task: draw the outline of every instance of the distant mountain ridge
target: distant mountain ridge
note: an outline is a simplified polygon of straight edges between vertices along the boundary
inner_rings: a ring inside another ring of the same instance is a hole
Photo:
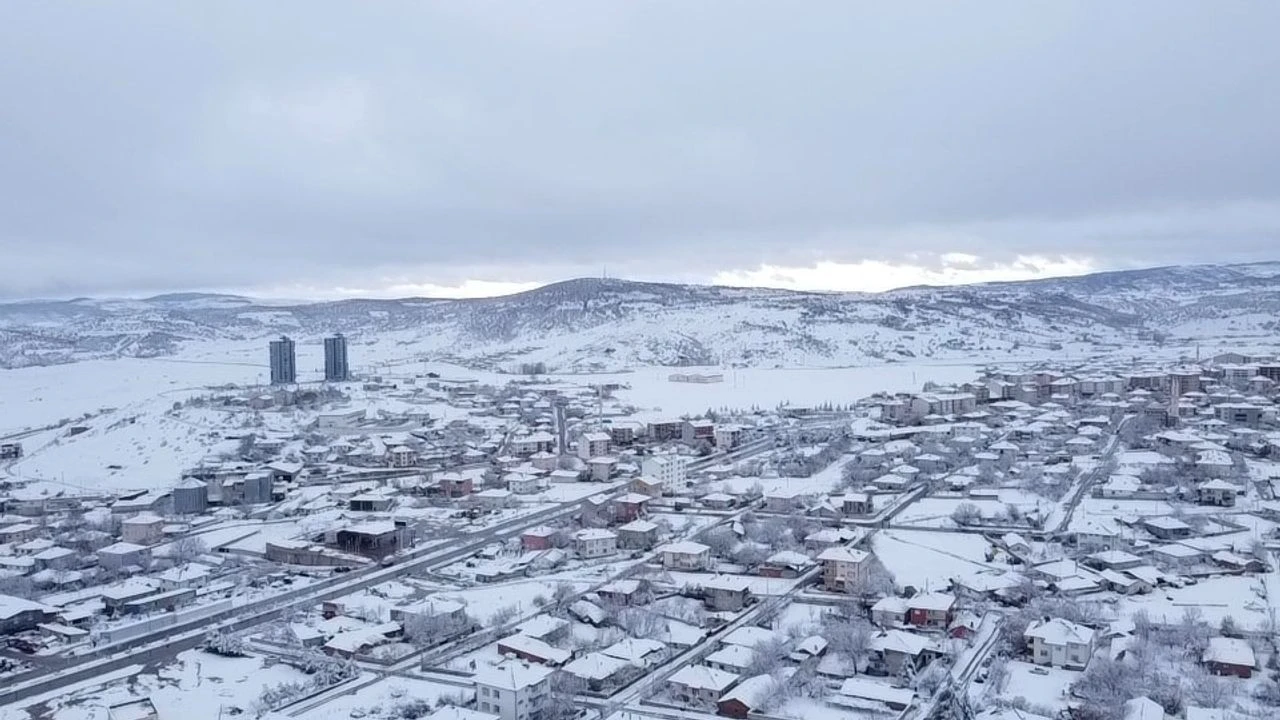
[[[509,296],[475,299],[355,299],[315,303],[275,304],[235,295],[176,293],[137,299],[28,301],[0,304],[0,366],[8,368],[114,357],[155,357],[178,353],[186,342],[206,340],[252,340],[286,333],[304,339],[344,331],[355,343],[393,333],[397,342],[441,359],[489,367],[538,362],[563,371],[615,369],[635,365],[723,364],[748,366],[837,365],[912,358],[961,358],[1039,348],[1134,345],[1164,338],[1234,335],[1266,338],[1280,333],[1280,262],[1243,265],[1175,266],[1028,281],[944,287],[912,287],[880,293],[838,293],[672,284],[593,278],[568,280]]]

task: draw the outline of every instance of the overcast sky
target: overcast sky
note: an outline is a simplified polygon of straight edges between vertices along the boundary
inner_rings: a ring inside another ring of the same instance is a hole
[[[895,285],[1017,278],[1156,264],[1280,259],[1280,41],[1280,2],[856,2],[852,0],[611,2],[177,2],[12,2],[0,23],[0,297],[127,295],[199,288],[292,297],[492,293],[580,275],[872,291]]]

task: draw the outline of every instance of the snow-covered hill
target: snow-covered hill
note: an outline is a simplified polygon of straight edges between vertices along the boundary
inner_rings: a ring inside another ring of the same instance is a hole
[[[33,301],[0,305],[0,367],[16,367],[119,356],[152,357],[174,354],[189,340],[256,340],[286,333],[303,341],[342,331],[357,341],[388,338],[411,351],[472,365],[509,367],[538,361],[558,370],[613,369],[641,364],[812,365],[830,366],[914,357],[957,358],[1045,349],[1138,345],[1156,340],[1235,336],[1264,341],[1280,333],[1280,264],[1168,267],[1038,281],[935,288],[910,288],[877,294],[835,294],[578,279],[511,296],[471,300],[360,300],[294,305],[269,304],[238,296],[198,294],[167,295],[138,300]]]

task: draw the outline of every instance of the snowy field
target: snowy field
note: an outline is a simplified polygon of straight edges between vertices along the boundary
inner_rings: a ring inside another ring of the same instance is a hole
[[[175,357],[152,359],[129,358],[0,371],[0,435],[43,427],[70,419],[88,430],[72,438],[63,427],[23,438],[28,456],[8,468],[11,475],[33,481],[29,493],[137,490],[169,487],[179,479],[182,470],[212,455],[235,448],[223,437],[245,427],[246,413],[216,409],[184,408],[176,412],[173,405],[211,391],[215,386],[262,384],[266,379],[264,343],[190,343]],[[927,381],[955,382],[973,379],[981,363],[923,363],[834,368],[685,369],[724,373],[725,382],[709,384],[670,383],[671,367],[647,367],[609,375],[551,375],[546,380],[580,386],[613,381],[629,386],[617,393],[617,401],[638,407],[637,420],[701,413],[709,408],[771,408],[780,404],[811,405],[827,402],[847,403],[881,390],[914,391]],[[518,377],[422,360],[421,348],[387,341],[351,348],[365,372],[411,374],[434,372],[449,378],[465,378],[502,385]],[[355,391],[352,406],[375,411],[420,410],[447,421],[467,414],[442,402],[413,402]],[[317,377],[323,361],[318,344],[299,344],[298,365],[301,378]],[[268,429],[288,430],[309,419],[293,413],[264,412]],[[811,479],[818,490],[826,491],[838,478],[838,469]]]
[[[966,504],[976,506],[986,519],[1004,514],[1011,505],[1024,514],[1039,512],[1047,514],[1053,511],[1058,504],[1029,492],[1012,489],[1000,489],[998,493],[998,499],[992,499],[961,497],[935,497],[923,498],[911,504],[893,520],[893,525],[950,528],[958,527],[950,517],[959,505]]]
[[[193,650],[179,654],[175,662],[161,668],[133,675],[128,682],[115,682],[107,687],[89,687],[52,698],[39,708],[30,703],[26,711],[11,707],[0,711],[3,720],[17,720],[45,716],[58,720],[110,720],[108,706],[150,697],[161,718],[181,718],[185,720],[221,720],[240,712],[252,718],[256,701],[263,689],[285,683],[307,683],[311,677],[284,664],[272,664],[260,657],[226,658]]]
[[[453,685],[422,679],[394,676],[380,679],[351,693],[343,693],[315,708],[306,710],[295,717],[301,720],[348,720],[355,717],[370,716],[403,717],[400,709],[422,703],[432,707],[443,699],[474,699],[474,690]]]
[[[1029,703],[1059,711],[1067,709],[1069,686],[1081,677],[1081,673],[1060,668],[1043,667],[1020,661],[1009,661],[1008,666],[1009,674],[1004,689],[1003,696],[1011,700],[1020,697],[1025,698]]]
[[[1270,627],[1272,610],[1280,600],[1278,596],[1262,597],[1280,589],[1275,582],[1267,582],[1257,577],[1240,576],[1207,578],[1185,588],[1162,588],[1149,594],[1121,598],[1117,607],[1122,617],[1128,617],[1143,609],[1154,623],[1178,624],[1189,610],[1196,612],[1212,627],[1217,628],[1225,617],[1231,617],[1240,629],[1265,630]]]
[[[991,545],[980,535],[945,532],[895,530],[880,531],[871,540],[876,555],[894,577],[898,587],[912,586],[919,590],[942,590],[949,586],[951,578],[972,576],[985,571],[1009,571],[1011,566],[998,563],[987,563],[984,555]]]

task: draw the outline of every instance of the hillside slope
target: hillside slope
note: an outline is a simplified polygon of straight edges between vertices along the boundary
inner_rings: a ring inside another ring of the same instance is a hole
[[[359,300],[280,306],[236,296],[187,293],[132,300],[40,301],[0,304],[0,367],[19,367],[118,356],[155,357],[172,354],[192,340],[252,340],[286,333],[305,341],[341,331],[357,340],[394,333],[396,342],[441,359],[492,367],[538,361],[559,370],[612,369],[640,364],[837,365],[914,357],[959,358],[1031,348],[1088,348],[1140,344],[1153,339],[1276,335],[1280,313],[1280,264],[1153,268],[1038,281],[935,288],[907,288],[879,294],[833,294],[582,279],[560,282],[514,296],[471,300]]]

